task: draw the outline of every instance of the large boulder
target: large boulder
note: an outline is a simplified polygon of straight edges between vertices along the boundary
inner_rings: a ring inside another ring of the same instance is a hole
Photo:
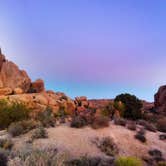
[[[166,113],[166,85],[162,85],[164,86],[161,86],[156,94],[155,93],[154,100],[155,98],[155,103],[154,104],[157,111],[157,112],[162,113]]]
[[[29,90],[31,82],[31,80],[27,74],[26,71],[22,70],[19,69],[17,65],[12,62],[11,62],[7,60],[6,59],[4,55],[3,56],[0,50],[0,88],[11,88],[13,91],[16,88],[20,88],[25,92],[27,92]]]
[[[0,95],[11,95],[13,92],[11,88],[0,88]]]

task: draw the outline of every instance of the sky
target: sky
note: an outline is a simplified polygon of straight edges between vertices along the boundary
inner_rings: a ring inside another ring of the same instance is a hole
[[[71,0],[0,0],[0,46],[7,58],[18,64],[21,69],[25,69],[33,81],[38,78],[45,80],[45,84],[47,89],[64,92],[71,97],[80,96],[86,96],[89,98],[112,98],[121,93],[131,93],[142,99],[149,101],[153,101],[153,97],[159,86],[166,84],[166,4],[166,0]]]

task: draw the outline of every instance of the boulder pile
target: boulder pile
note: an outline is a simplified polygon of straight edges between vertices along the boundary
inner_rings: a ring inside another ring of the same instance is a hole
[[[155,100],[154,104],[157,112],[160,113],[166,114],[166,85],[161,86],[158,90],[158,91],[155,95],[155,97],[154,95]]]

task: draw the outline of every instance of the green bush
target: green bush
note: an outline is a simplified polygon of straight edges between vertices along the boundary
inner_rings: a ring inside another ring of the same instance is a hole
[[[7,100],[0,100],[0,129],[3,129],[9,126],[11,123],[23,120],[30,118],[29,117],[30,110],[22,103],[14,102],[8,103]]]
[[[115,166],[143,166],[143,164],[141,160],[135,157],[119,157],[115,162]]]
[[[52,109],[49,107],[47,107],[43,112],[39,112],[37,116],[37,120],[41,122],[44,127],[51,127],[49,126],[54,127],[55,125],[55,117],[54,117]]]
[[[104,117],[105,116],[111,117],[114,111],[114,107],[112,103],[111,102],[103,108],[101,109],[101,113]]]
[[[37,139],[44,138],[48,138],[48,136],[47,131],[43,128],[45,127],[39,126],[41,127],[36,128],[32,134],[32,140]]]
[[[119,111],[121,116],[123,117],[124,116],[124,112],[126,108],[124,103],[123,103],[120,101],[114,101],[113,105],[114,109],[118,110]]]
[[[141,109],[142,107],[142,103],[136,96],[128,94],[121,94],[117,96],[116,95],[115,102],[117,102],[121,101],[125,106],[124,112],[123,113],[123,117],[126,118],[132,119],[134,120],[138,119],[142,117]]]

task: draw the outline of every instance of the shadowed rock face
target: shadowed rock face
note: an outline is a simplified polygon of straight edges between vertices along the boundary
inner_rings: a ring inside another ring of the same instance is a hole
[[[24,70],[20,70],[17,65],[10,61],[6,60],[5,56],[0,52],[0,88],[11,88],[13,91],[16,88],[20,88],[24,91],[22,92],[27,92],[29,90],[31,82],[31,80],[27,74]]]
[[[155,98],[155,102],[154,105],[155,103],[155,108],[156,108],[158,112],[165,113],[166,113],[166,85],[164,85],[160,87],[158,91],[155,95],[154,98]]]

